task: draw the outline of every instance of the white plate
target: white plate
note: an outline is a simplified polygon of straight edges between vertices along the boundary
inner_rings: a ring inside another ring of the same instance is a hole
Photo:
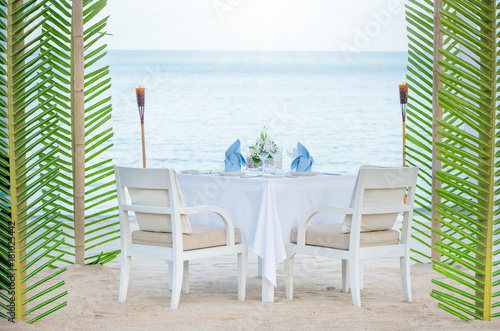
[[[216,172],[221,176],[242,176],[248,172],[245,171],[243,172]]]
[[[296,176],[315,176],[321,173],[319,172],[290,172],[291,175]]]
[[[186,174],[197,174],[201,171],[195,170],[184,170],[182,171],[181,172],[181,173]]]
[[[269,178],[282,178],[285,176],[282,174],[263,174],[264,177]]]

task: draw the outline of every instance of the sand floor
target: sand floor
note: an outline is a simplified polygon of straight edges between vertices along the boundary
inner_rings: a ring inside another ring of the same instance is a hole
[[[236,260],[233,256],[192,262],[190,266],[190,293],[181,295],[179,310],[169,310],[170,296],[167,281],[167,266],[165,262],[143,259],[133,259],[131,280],[126,303],[118,303],[119,281],[119,260],[114,261],[104,266],[69,266],[63,277],[66,282],[68,306],[42,319],[33,325],[20,321],[13,323],[0,320],[0,330],[104,330],[223,329],[239,330],[270,329],[328,329],[351,330],[465,330],[500,329],[500,317],[492,322],[473,321],[465,322],[439,309],[436,301],[429,296],[432,278],[442,278],[427,265],[412,265],[413,303],[404,303],[397,259],[372,261],[365,269],[364,288],[361,293],[362,308],[353,307],[350,293],[341,293],[340,261],[302,256],[296,257],[295,296],[293,301],[286,300],[283,278],[283,265],[278,270],[278,284],[274,303],[261,303],[261,279],[257,277],[257,257],[253,254],[249,254],[247,297],[245,302],[237,302],[237,277]]]

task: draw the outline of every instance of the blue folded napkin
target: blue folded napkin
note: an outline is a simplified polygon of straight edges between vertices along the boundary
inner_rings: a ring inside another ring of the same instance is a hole
[[[247,165],[245,159],[240,152],[240,146],[241,144],[239,139],[238,139],[228,148],[225,154],[225,171],[228,172],[237,172],[241,171],[241,166]]]
[[[298,155],[293,161],[291,165],[291,170],[295,170],[297,172],[311,172],[312,165],[314,164],[314,160],[312,156],[311,157],[307,149],[299,142],[297,145],[297,149]]]

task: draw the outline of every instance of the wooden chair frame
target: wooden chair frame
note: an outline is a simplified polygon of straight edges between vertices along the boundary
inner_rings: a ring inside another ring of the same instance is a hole
[[[360,169],[354,194],[352,208],[342,208],[330,206],[320,206],[310,209],[301,219],[298,229],[297,244],[291,244],[287,246],[287,258],[285,265],[286,296],[288,300],[293,300],[293,275],[294,255],[303,254],[333,258],[342,259],[342,292],[348,292],[347,279],[350,281],[353,305],[361,308],[360,291],[360,260],[400,257],[400,268],[405,301],[411,303],[410,260],[410,244],[415,192],[418,168],[386,168],[365,166]],[[341,214],[352,214],[351,234],[349,240],[349,250],[338,249],[308,245],[305,244],[307,228],[308,224],[315,214],[326,212]],[[403,212],[403,226],[399,244],[393,245],[360,247],[360,240],[361,220],[363,215],[375,214],[400,213]],[[382,189],[385,188],[407,188],[406,203],[401,205],[389,206],[363,207],[364,194],[366,189]],[[389,169],[400,172],[403,176],[393,178],[386,187],[372,187],[364,179],[366,169],[384,172]]]
[[[171,309],[176,309],[179,303],[181,288],[184,293],[189,293],[188,273],[189,267],[189,260],[218,256],[236,254],[238,263],[238,301],[245,301],[247,258],[247,244],[235,244],[235,235],[234,226],[231,218],[227,212],[221,208],[214,206],[201,206],[185,208],[180,206],[176,182],[177,178],[174,169],[155,169],[127,168],[115,166],[116,185],[118,193],[121,241],[121,268],[119,302],[125,302],[130,278],[131,258],[135,257],[166,260],[169,265],[168,271],[169,279],[169,289],[172,289]],[[213,212],[220,216],[226,229],[226,245],[185,251],[183,249],[183,237],[180,214],[190,215],[205,212]],[[136,212],[171,215],[172,225],[172,247],[164,247],[132,243],[128,212]],[[130,187],[148,189],[163,189],[169,191],[169,207],[129,204],[126,198],[125,187]]]

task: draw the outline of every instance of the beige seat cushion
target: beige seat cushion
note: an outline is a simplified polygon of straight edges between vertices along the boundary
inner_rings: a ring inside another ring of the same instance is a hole
[[[349,244],[350,234],[342,233],[342,224],[333,224],[329,225],[311,226],[307,228],[306,235],[306,245],[319,246],[340,249],[349,249]],[[382,231],[377,231],[361,233],[360,242],[360,247],[390,245],[399,244],[399,231],[395,230],[384,230]],[[298,229],[296,226],[292,231],[292,242],[297,244],[297,235]]]
[[[211,226],[207,225],[190,225],[193,231],[191,235],[183,234],[183,245],[184,251],[212,247],[221,246],[226,245],[226,232],[224,227]],[[172,247],[172,233],[160,232],[155,232],[138,230],[132,232],[132,243],[136,244],[157,246],[168,247]],[[235,229],[235,243],[239,243],[241,239],[240,229]]]

